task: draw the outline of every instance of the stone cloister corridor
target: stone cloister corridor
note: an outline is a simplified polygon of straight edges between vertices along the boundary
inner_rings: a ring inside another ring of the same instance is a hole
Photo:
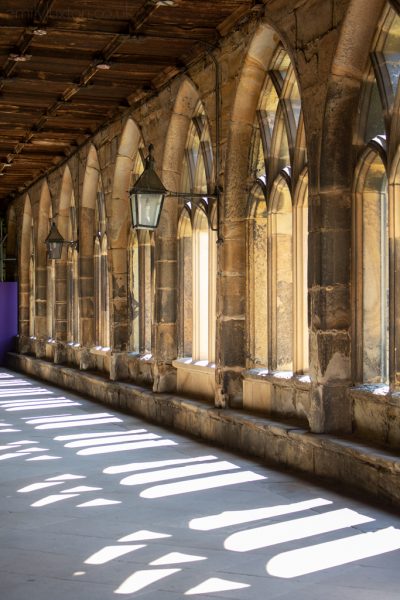
[[[328,600],[394,600],[399,597],[400,517],[360,499],[345,496],[339,486],[327,488],[318,481],[300,479],[287,470],[275,469],[194,440],[62,390],[3,369],[0,374],[0,464],[2,483],[0,549],[1,596],[7,600],[86,599],[109,600],[120,597],[176,600],[188,597],[251,600],[269,599]]]
[[[400,396],[400,0],[68,0],[0,0],[0,400],[1,572],[0,600],[26,600],[145,597],[155,600],[185,597],[386,600],[399,596]]]

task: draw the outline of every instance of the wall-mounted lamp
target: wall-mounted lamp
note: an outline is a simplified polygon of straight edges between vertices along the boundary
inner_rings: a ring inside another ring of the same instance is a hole
[[[62,236],[58,230],[54,221],[53,221],[51,225],[50,231],[45,241],[47,247],[47,251],[49,259],[53,260],[57,260],[61,258],[62,251],[63,245],[71,246],[78,249],[78,241],[66,241]]]
[[[144,170],[131,189],[129,193],[131,209],[132,223],[133,228],[153,230],[157,228],[159,223],[163,203],[165,196],[171,196],[179,198],[185,198],[192,201],[208,199],[215,199],[217,203],[217,226],[215,229],[211,227],[212,231],[217,231],[217,242],[221,242],[219,227],[219,213],[220,191],[217,185],[214,194],[186,192],[176,192],[168,191],[163,184],[154,169],[153,146],[151,143],[148,148],[149,153],[145,160],[145,166]]]

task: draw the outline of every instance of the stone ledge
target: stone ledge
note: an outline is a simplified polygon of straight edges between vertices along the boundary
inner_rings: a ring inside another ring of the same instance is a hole
[[[400,506],[400,456],[386,450],[374,448],[356,441],[328,435],[314,434],[293,425],[282,423],[232,409],[221,409],[212,407],[204,402],[175,396],[171,394],[157,394],[136,385],[123,382],[113,382],[94,374],[47,362],[30,356],[10,353],[8,357],[8,366],[15,370],[91,397],[113,408],[129,412],[164,426],[172,428],[242,453],[254,456],[273,464],[294,468],[306,473],[327,478],[363,491]]]

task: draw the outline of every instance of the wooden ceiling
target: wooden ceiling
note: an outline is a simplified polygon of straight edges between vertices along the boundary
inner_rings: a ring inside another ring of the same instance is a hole
[[[184,68],[188,61],[205,50],[204,42],[214,46],[259,1],[253,0],[0,0],[0,211],[4,210],[11,198],[25,189],[34,181],[71,154],[105,123],[146,95],[152,93]]]

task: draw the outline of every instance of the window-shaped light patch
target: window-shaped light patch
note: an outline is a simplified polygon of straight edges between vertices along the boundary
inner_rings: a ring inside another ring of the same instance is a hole
[[[144,433],[142,434],[124,434],[121,438],[121,434],[116,436],[109,434],[110,436],[101,438],[98,437],[90,439],[84,439],[72,441],[64,445],[67,447],[76,448],[80,448],[94,446],[99,446],[105,444],[123,443],[133,441],[149,440],[158,439],[162,436],[150,433]]]
[[[121,504],[121,501],[111,500],[103,498],[96,498],[96,499],[86,502],[77,505],[78,508],[90,508],[104,506],[109,506],[117,504]]]
[[[188,464],[198,462],[203,462],[215,460],[218,458],[212,455],[207,455],[193,458],[181,459],[175,459],[156,461],[151,461],[137,462],[109,467],[103,470],[103,473],[110,474],[120,474],[128,472],[133,472],[176,465]]]
[[[167,440],[159,440],[136,442],[125,443],[102,446],[96,446],[93,448],[86,448],[77,452],[78,455],[96,455],[117,452],[133,450],[139,450],[149,448],[154,448],[166,446],[170,446],[177,445],[174,441],[166,439]]]
[[[42,482],[29,485],[22,488],[18,490],[18,493],[29,493],[40,490],[50,487],[58,485],[61,485],[62,481],[57,481],[59,482]]]
[[[103,548],[99,551],[95,553],[85,560],[85,564],[96,565],[102,565],[112,561],[120,557],[147,546],[144,544],[139,545],[110,546],[108,546]]]
[[[111,418],[116,419],[116,422],[122,422],[122,420],[115,417],[111,414],[107,413],[94,413],[87,415],[77,415],[67,414],[33,418],[26,421],[29,424],[35,425],[40,424],[54,424],[62,422],[82,422],[87,424],[92,421],[98,421],[107,418]]]
[[[51,401],[43,403],[43,402],[32,404],[24,404],[17,406],[2,407],[8,412],[12,412],[32,410],[39,410],[46,409],[50,407],[53,408],[58,408],[76,406],[80,406],[80,403],[76,403],[69,401]]]
[[[238,466],[226,461],[216,461],[218,462],[195,465],[179,467],[154,471],[147,473],[142,473],[129,476],[121,480],[120,484],[130,486],[139,485],[162,481],[182,478],[222,471],[226,471],[238,469],[240,468]]]
[[[169,565],[186,563],[207,560],[207,557],[195,555],[186,554],[178,552],[172,552],[157,559],[151,562],[149,566],[164,566]]]
[[[136,572],[129,577],[115,590],[114,594],[132,594],[139,591],[160,580],[180,571],[182,569],[157,569],[155,570],[142,570]]]
[[[389,552],[400,550],[400,530],[392,527],[374,532],[370,532],[352,536],[283,553],[276,556],[267,563],[266,569],[269,575],[282,578],[288,579],[351,563],[360,560],[380,555]]]
[[[134,532],[123,537],[118,540],[118,542],[126,542],[139,541],[159,539],[171,537],[172,535],[159,532],[148,530],[141,530]]]
[[[239,552],[245,552],[261,548],[265,548],[273,545],[309,537],[373,521],[373,519],[349,509],[341,509],[323,514],[296,519],[287,522],[274,524],[243,531],[234,534],[230,536],[225,540],[224,547],[228,550]]]
[[[132,430],[114,432],[99,432],[95,433],[87,432],[57,436],[54,439],[57,441],[64,441],[81,440],[95,438],[102,438],[111,436],[124,436],[128,434],[138,434],[147,433],[147,429],[136,429]]]
[[[331,504],[331,501],[320,498],[284,505],[245,510],[233,511],[225,511],[219,514],[192,519],[189,523],[189,528],[202,531],[208,531],[239,524],[270,518],[301,511],[308,510],[317,507]]]
[[[249,471],[243,471],[238,473],[223,474],[215,476],[198,478],[199,479],[190,479],[186,481],[154,486],[146,489],[139,494],[144,498],[158,498],[213,489],[217,488],[265,479],[265,477],[256,473]]]
[[[250,587],[249,584],[218,578],[210,578],[199,585],[188,590],[185,594],[186,595],[210,594],[215,593],[235,590]]]
[[[58,494],[56,495],[51,495],[41,499],[31,504],[31,507],[42,507],[72,498],[77,496],[80,494]]]

